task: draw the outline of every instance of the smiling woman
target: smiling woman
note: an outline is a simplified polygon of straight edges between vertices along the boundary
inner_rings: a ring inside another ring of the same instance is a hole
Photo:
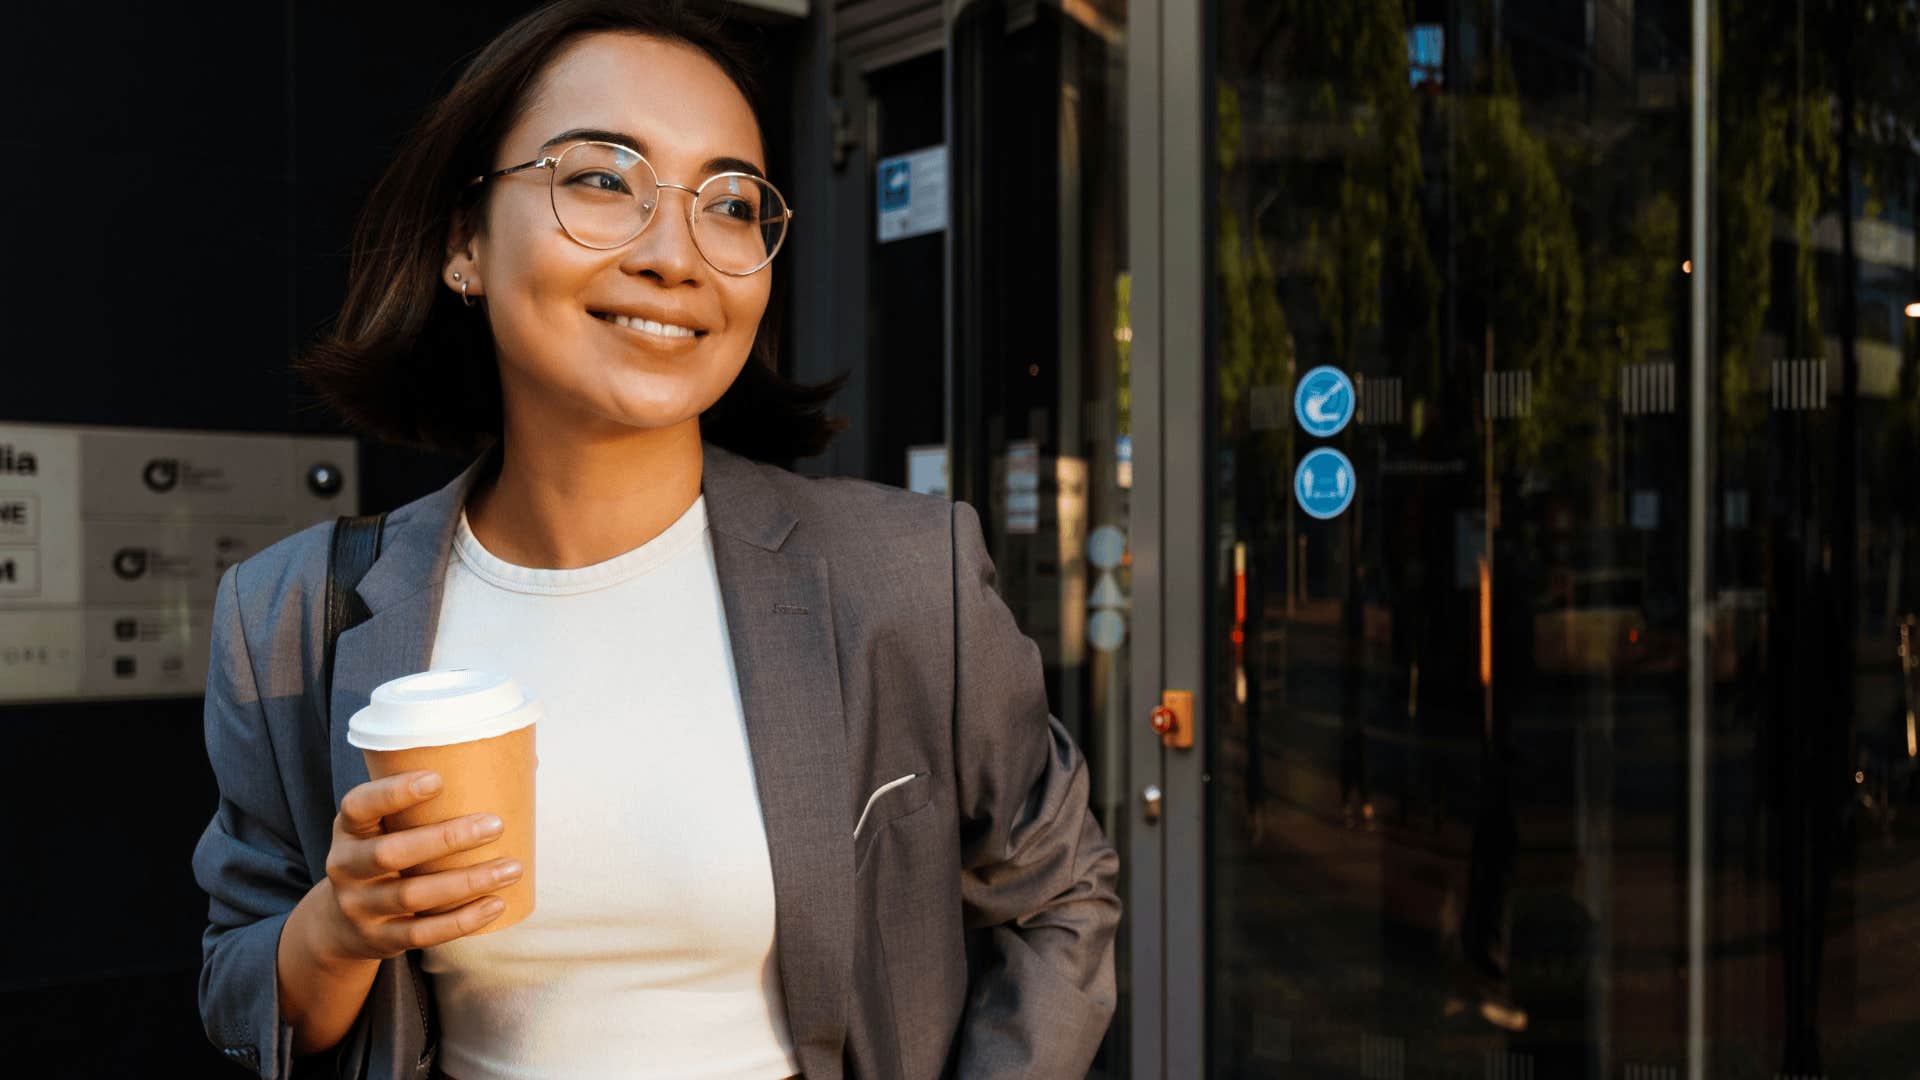
[[[517,374],[507,361],[560,355],[582,340],[551,303],[556,269],[578,286],[572,310],[618,321],[657,340],[695,330],[704,356],[748,360],[733,372],[707,367],[678,380],[681,408],[710,389],[716,398],[699,416],[702,437],[749,457],[780,462],[818,454],[845,422],[824,412],[842,379],[808,387],[778,375],[778,278],[771,265],[794,215],[768,177],[753,85],[740,47],[711,19],[670,4],[602,4],[550,6],[507,30],[474,60],[466,77],[410,133],[368,200],[357,234],[346,302],[332,331],[295,364],[327,403],[362,429],[389,441],[463,455],[477,453],[505,434],[502,385]],[[676,230],[713,270],[752,279],[669,299]],[[629,248],[671,187],[689,199],[685,230],[654,226],[648,240]],[[756,227],[727,241],[716,222],[741,213],[743,195]],[[626,275],[614,252],[669,259],[663,265]],[[600,183],[601,205],[587,210],[586,182]],[[473,260],[490,243],[497,257],[483,273]],[[533,88],[520,85],[531,67],[543,68]],[[743,239],[760,257],[751,264],[741,255]],[[626,102],[636,115],[620,116],[616,102]],[[672,387],[649,386],[655,401]],[[584,309],[590,294],[606,308]],[[538,297],[524,283],[542,282]]]
[[[1000,598],[977,515],[968,505],[852,479],[803,477],[770,463],[818,452],[837,427],[823,412],[833,388],[789,384],[773,368],[773,269],[794,215],[772,178],[744,67],[715,27],[665,2],[560,0],[505,30],[400,147],[365,211],[339,327],[301,365],[329,402],[375,435],[476,456],[455,482],[360,531],[319,524],[226,572],[214,615],[205,733],[222,800],[194,855],[195,877],[211,897],[199,1002],[208,1034],[228,1056],[275,1080],[295,1071],[295,1055],[329,1054],[328,1075],[489,1080],[599,1076],[879,1078],[1084,1076],[1113,1010],[1117,858],[1089,809],[1086,761],[1048,708],[1040,655]],[[457,764],[372,776],[348,729],[377,688],[422,671],[467,669],[533,689],[541,703],[536,778],[503,769],[534,804],[513,816],[452,811],[477,778]],[[372,552],[350,584],[335,575],[361,534]],[[500,893],[518,887],[536,899],[506,920]]]

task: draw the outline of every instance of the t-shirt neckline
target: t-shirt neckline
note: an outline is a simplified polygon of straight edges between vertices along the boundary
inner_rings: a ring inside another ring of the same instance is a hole
[[[543,595],[569,595],[605,589],[648,573],[664,564],[705,534],[707,526],[704,492],[667,529],[641,545],[601,562],[584,567],[563,569],[523,567],[505,561],[486,549],[473,533],[463,507],[454,544],[455,556],[477,577],[496,587],[516,592]]]

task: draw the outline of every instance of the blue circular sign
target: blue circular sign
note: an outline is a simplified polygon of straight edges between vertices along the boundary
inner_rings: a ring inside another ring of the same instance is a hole
[[[1302,510],[1316,519],[1325,520],[1337,517],[1353,503],[1357,488],[1357,478],[1352,463],[1342,452],[1322,446],[1313,450],[1302,458],[1294,479],[1294,494]]]
[[[1356,409],[1356,395],[1353,383],[1343,371],[1330,365],[1321,365],[1306,372],[1297,384],[1294,402],[1296,418],[1304,430],[1312,436],[1323,438],[1336,434],[1350,422]]]

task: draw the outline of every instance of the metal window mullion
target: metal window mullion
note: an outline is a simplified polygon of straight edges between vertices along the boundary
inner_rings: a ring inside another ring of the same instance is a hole
[[[1160,112],[1162,70],[1159,27],[1163,0],[1136,0],[1129,4],[1126,66],[1127,262],[1131,285],[1129,321],[1132,332],[1130,390],[1134,468],[1130,527],[1132,554],[1130,724],[1127,737],[1129,829],[1125,933],[1129,934],[1130,1009],[1129,1072],[1140,1080],[1162,1080],[1167,1075],[1165,1015],[1166,1011],[1165,826],[1147,821],[1141,795],[1150,785],[1164,788],[1163,749],[1145,719],[1163,687],[1164,596],[1164,470],[1161,380],[1166,356],[1161,235]]]
[[[1705,1080],[1708,1073],[1706,1030],[1706,874],[1707,694],[1707,505],[1709,477],[1708,414],[1708,282],[1712,266],[1708,242],[1709,100],[1711,73],[1709,66],[1710,29],[1708,0],[1692,0],[1692,83],[1690,137],[1690,255],[1695,270],[1689,277],[1689,354],[1688,637],[1688,900],[1687,1061],[1690,1080]]]
[[[1209,6],[1201,0],[1162,0],[1161,37],[1162,86],[1161,103],[1163,390],[1161,413],[1166,470],[1162,489],[1165,550],[1163,569],[1165,686],[1192,691],[1200,736],[1192,750],[1166,752],[1163,768],[1166,776],[1166,1049],[1169,1078],[1201,1077],[1206,1071],[1207,996],[1206,961],[1207,798],[1202,773],[1215,715],[1207,673],[1205,613],[1209,582],[1209,492],[1215,490],[1206,456],[1211,419],[1206,413],[1208,240],[1205,194],[1210,161],[1211,67],[1205,44]]]

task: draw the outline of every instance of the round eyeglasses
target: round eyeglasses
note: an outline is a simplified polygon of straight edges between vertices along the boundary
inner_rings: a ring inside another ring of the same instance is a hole
[[[615,143],[583,140],[555,156],[544,157],[472,178],[469,187],[526,170],[548,169],[551,207],[560,226],[577,244],[604,251],[624,245],[640,234],[654,219],[663,189],[676,189],[691,195],[687,221],[696,247],[713,269],[731,276],[749,276],[769,264],[783,242],[793,214],[776,188],[764,178],[742,172],[717,172],[695,188],[660,182],[649,162],[634,149]]]

